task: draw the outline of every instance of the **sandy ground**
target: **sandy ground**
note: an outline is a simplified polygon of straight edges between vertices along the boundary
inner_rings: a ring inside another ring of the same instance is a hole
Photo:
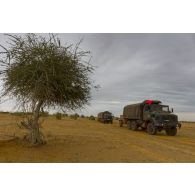
[[[165,135],[165,132],[158,133],[158,135],[154,136],[149,135],[145,132],[141,131],[131,131],[124,127],[120,128],[118,125],[118,121],[114,121],[114,125],[108,124],[102,124],[96,121],[91,121],[87,119],[80,119],[76,120],[68,118],[64,118],[61,120],[57,120],[53,117],[48,117],[44,119],[42,131],[44,133],[47,144],[40,147],[30,147],[23,143],[22,139],[13,139],[16,137],[22,138],[27,132],[21,129],[14,123],[19,120],[18,117],[14,117],[9,115],[0,115],[0,162],[136,162],[195,162],[195,123],[185,123],[178,132],[177,136],[171,137]]]

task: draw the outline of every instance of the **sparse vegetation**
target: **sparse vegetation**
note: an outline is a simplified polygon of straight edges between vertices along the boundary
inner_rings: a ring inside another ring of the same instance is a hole
[[[32,116],[34,114],[31,112],[12,112],[9,114],[16,116]]]
[[[76,114],[72,114],[74,115],[70,115],[70,118],[76,120],[78,119],[78,115]]]
[[[9,114],[9,112],[0,111],[0,114]]]
[[[40,115],[42,117],[48,117],[49,116],[49,112],[41,112]]]
[[[75,115],[75,117],[79,118],[80,117],[78,113],[73,114]]]
[[[68,114],[62,114],[63,117],[68,117]]]

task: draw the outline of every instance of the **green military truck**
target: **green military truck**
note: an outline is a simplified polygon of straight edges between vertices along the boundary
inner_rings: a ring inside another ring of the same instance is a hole
[[[162,106],[161,101],[155,100],[146,100],[141,103],[129,105],[125,106],[123,110],[123,115],[120,116],[119,123],[120,127],[122,127],[125,123],[130,130],[136,130],[139,128],[146,130],[150,135],[154,135],[159,131],[165,130],[167,135],[171,136],[175,136],[177,133],[177,127],[181,128],[181,124],[178,121],[178,116],[174,114],[173,113],[173,109],[170,110],[168,105],[163,105]]]
[[[105,112],[100,112],[97,117],[98,121],[104,123],[111,123],[112,125],[113,121],[113,117],[112,113],[108,111],[103,111]]]

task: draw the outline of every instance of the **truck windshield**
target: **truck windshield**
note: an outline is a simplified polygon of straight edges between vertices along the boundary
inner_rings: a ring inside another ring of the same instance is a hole
[[[151,111],[164,112],[169,112],[169,107],[164,105],[157,105],[153,104],[152,106],[151,104]]]

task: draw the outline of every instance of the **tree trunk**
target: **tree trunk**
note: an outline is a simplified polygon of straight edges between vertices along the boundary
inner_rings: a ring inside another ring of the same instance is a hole
[[[40,131],[39,126],[39,120],[40,114],[39,116],[41,105],[42,107],[43,102],[41,101],[39,101],[38,104],[37,103],[35,110],[34,108],[33,117],[31,123],[31,125],[29,124],[31,126],[31,130],[30,141],[32,145],[39,145],[44,143],[43,137]]]

